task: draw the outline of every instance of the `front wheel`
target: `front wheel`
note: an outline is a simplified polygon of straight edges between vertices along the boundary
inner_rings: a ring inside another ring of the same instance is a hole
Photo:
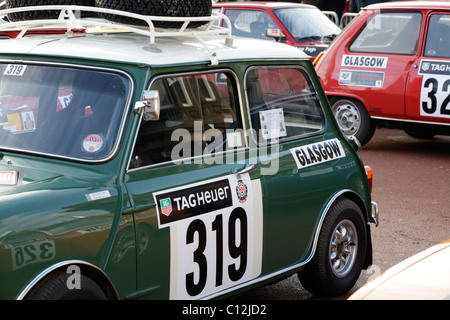
[[[375,127],[371,119],[369,114],[363,104],[357,100],[349,98],[333,97],[330,101],[331,108],[341,131],[348,137],[355,136],[363,146],[370,141],[375,131]]]
[[[367,239],[365,221],[359,207],[353,201],[343,198],[336,201],[331,208],[323,223],[320,233],[315,254],[313,258],[304,269],[299,272],[298,276],[303,287],[310,292],[317,295],[330,297],[341,295],[347,292],[354,286],[360,275],[365,259]]]

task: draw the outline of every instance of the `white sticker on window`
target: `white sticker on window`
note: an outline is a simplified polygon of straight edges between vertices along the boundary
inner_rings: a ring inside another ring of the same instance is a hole
[[[287,135],[284,117],[284,113],[282,108],[277,109],[267,110],[259,112],[261,127],[262,137],[266,140],[272,139],[276,139],[280,137],[283,137]]]
[[[23,130],[32,130],[36,129],[36,126],[34,114],[32,111],[26,111],[28,112],[24,112],[21,114],[22,120],[22,124]]]
[[[102,149],[104,140],[103,139],[99,134],[91,134],[84,139],[82,145],[83,150],[87,152],[93,153],[98,151]]]
[[[22,76],[24,73],[26,69],[26,65],[20,65],[12,64],[8,64],[3,74],[3,75],[18,76]]]

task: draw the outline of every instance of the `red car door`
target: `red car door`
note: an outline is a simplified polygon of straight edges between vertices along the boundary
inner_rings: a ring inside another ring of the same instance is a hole
[[[407,118],[415,120],[450,123],[450,14],[442,12],[433,12],[427,18],[427,32],[422,54],[415,60],[410,73],[406,89],[405,99]]]

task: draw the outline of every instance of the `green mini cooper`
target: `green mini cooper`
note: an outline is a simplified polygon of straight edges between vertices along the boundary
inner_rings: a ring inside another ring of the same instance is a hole
[[[370,223],[378,224],[378,208],[371,198],[371,169],[363,165],[356,152],[357,143],[344,137],[337,125],[309,58],[300,51],[287,45],[257,40],[233,38],[229,29],[217,27],[216,21],[227,16],[202,14],[192,17],[164,17],[106,8],[107,1],[96,1],[104,6],[63,6],[14,8],[1,11],[11,19],[1,25],[0,60],[0,299],[202,299],[223,298],[297,274],[306,289],[321,296],[341,295],[353,287],[362,270],[372,263]],[[57,13],[54,17],[43,17],[37,13]]]

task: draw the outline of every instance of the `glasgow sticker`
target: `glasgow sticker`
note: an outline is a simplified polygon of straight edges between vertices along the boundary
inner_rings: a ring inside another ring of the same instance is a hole
[[[349,55],[343,55],[341,63],[341,66],[352,67],[358,67],[377,68],[381,68],[385,69],[387,67],[388,57],[371,56]]]
[[[311,144],[290,149],[291,154],[292,154],[297,165],[297,168],[300,169],[315,165],[334,160],[345,157],[345,152],[339,140],[337,138],[325,141]]]

